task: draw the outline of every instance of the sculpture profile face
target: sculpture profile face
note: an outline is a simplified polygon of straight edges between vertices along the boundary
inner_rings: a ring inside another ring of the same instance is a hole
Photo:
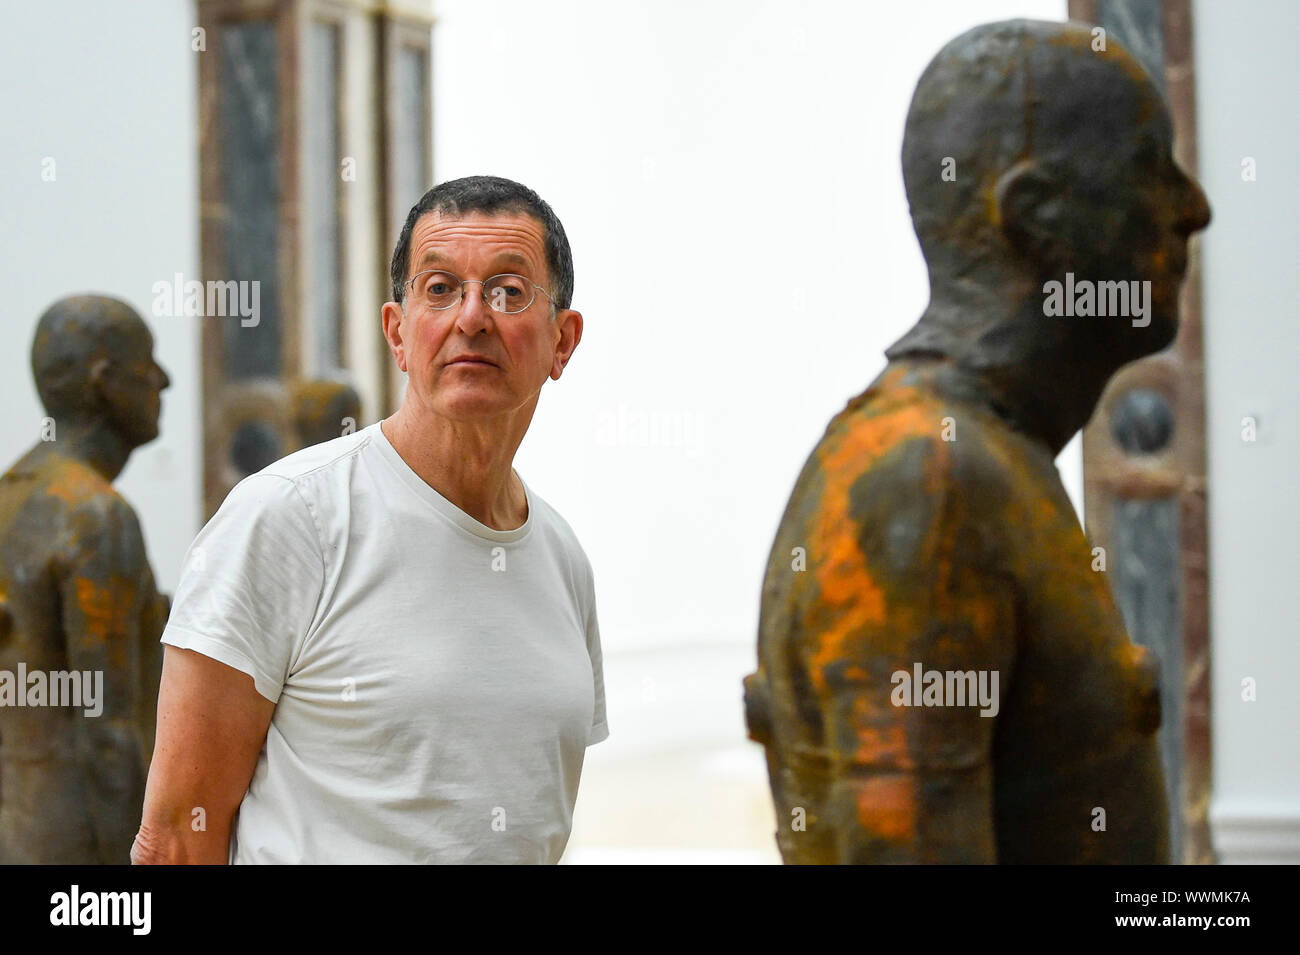
[[[120,322],[121,339],[114,344],[95,383],[107,417],[113,428],[131,447],[138,447],[158,438],[161,407],[161,392],[170,385],[170,378],[153,357],[153,337],[143,321],[132,312],[131,317]]]
[[[31,352],[33,374],[46,412],[60,424],[78,422],[116,434],[129,451],[158,437],[162,391],[170,386],[170,378],[153,357],[153,336],[144,321],[126,302],[100,295],[75,295],[56,301],[40,318]]]
[[[1158,350],[1173,341],[1178,325],[1178,291],[1186,269],[1188,238],[1209,223],[1209,207],[1202,189],[1175,163],[1172,125],[1163,97],[1141,65],[1123,50],[1113,45],[1108,53],[1087,49],[1086,81],[1075,100],[1053,110],[1040,106],[1036,132],[1046,134],[1036,158],[1005,173],[998,187],[1001,226],[1012,247],[1036,266],[1039,278],[1062,280],[1066,272],[1095,281],[1150,281],[1150,323],[1141,325],[1144,352]],[[1091,37],[1085,30],[1060,38],[1067,49]],[[1105,106],[1093,111],[1086,106],[1089,95]]]

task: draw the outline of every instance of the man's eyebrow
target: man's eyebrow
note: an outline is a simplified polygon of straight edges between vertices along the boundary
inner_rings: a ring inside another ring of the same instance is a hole
[[[531,264],[527,257],[517,252],[507,251],[495,257],[494,261],[502,261],[525,266],[530,266]]]
[[[522,254],[514,251],[502,251],[494,256],[490,261],[500,264],[509,264],[530,267],[532,264],[528,258]],[[437,251],[428,251],[419,260],[416,267],[416,273],[428,265],[446,264],[449,259]]]
[[[426,265],[442,263],[446,261],[445,257],[437,252],[431,251],[424,254],[419,260],[417,264],[417,269]]]

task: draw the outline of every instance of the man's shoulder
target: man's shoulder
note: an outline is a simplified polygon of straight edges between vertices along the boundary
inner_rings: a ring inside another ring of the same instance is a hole
[[[566,519],[529,484],[528,493],[530,506],[533,510],[529,517],[541,531],[560,545],[571,558],[580,564],[590,567],[589,561],[576,533]]]
[[[348,493],[351,472],[347,465],[369,444],[368,428],[298,450],[241,479],[228,493],[213,520],[238,513],[240,520],[294,521],[295,516],[310,512],[313,522],[336,495]]]
[[[311,506],[320,504],[341,494],[348,495],[354,470],[351,466],[370,444],[374,425],[337,438],[298,450],[243,478],[228,494],[222,506],[238,507],[245,510],[251,507],[277,510],[286,502]]]
[[[260,475],[279,477],[295,483],[313,474],[343,466],[370,445],[378,425],[374,424],[331,440],[303,448],[277,460],[256,473]]]

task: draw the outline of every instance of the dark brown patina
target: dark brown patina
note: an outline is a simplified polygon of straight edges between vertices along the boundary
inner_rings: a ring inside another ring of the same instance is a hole
[[[135,512],[111,485],[133,449],[157,438],[161,392],[170,382],[152,356],[152,336],[142,319],[124,302],[88,294],[64,299],[51,306],[39,321],[32,352],[33,373],[47,415],[41,439],[0,478],[0,672],[102,674],[102,713],[89,716],[85,707],[52,705],[0,705],[0,863],[125,864],[140,821],[146,771],[152,750],[161,659],[159,640],[168,612],[168,599],[157,592]]]
[[[1099,50],[1088,27],[1076,24],[1013,21],[974,28],[942,49],[917,84],[905,131],[902,163],[914,224],[930,271],[931,301],[918,324],[887,351],[889,367],[831,422],[798,479],[774,543],[764,584],[757,671],[744,681],[749,735],[766,746],[781,851],[787,863],[886,862],[1168,862],[1167,809],[1158,747],[1159,697],[1153,662],[1131,640],[1054,465],[1055,456],[1089,417],[1107,380],[1120,366],[1168,346],[1177,331],[1177,298],[1189,236],[1210,220],[1205,195],[1173,162],[1171,122],[1159,92],[1140,65],[1112,40]],[[1048,283],[1068,281],[1147,283],[1146,314],[1063,317],[1044,313]],[[942,705],[899,704],[897,674],[924,671],[999,675],[996,713],[940,696]]]

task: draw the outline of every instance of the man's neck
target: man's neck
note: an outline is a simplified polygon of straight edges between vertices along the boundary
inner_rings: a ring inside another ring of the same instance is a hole
[[[409,402],[404,402],[398,412],[381,422],[380,427],[396,451],[416,474],[451,503],[482,524],[497,530],[512,530],[522,525],[527,517],[526,496],[512,468],[513,459],[527,426],[525,421],[522,429],[509,427],[512,423],[505,419],[510,432],[503,436],[500,424],[456,421],[436,414],[413,414]]]

